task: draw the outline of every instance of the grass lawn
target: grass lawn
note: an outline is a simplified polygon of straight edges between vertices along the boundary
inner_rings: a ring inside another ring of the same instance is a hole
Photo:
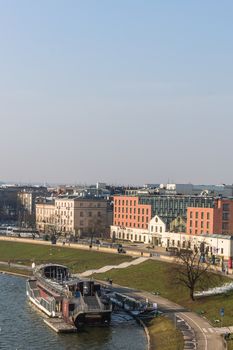
[[[156,318],[145,324],[148,328],[150,336],[151,344],[151,348],[160,350],[158,349],[164,350],[162,349],[171,350],[182,350],[184,346],[183,337],[180,331],[177,330],[171,320],[163,316],[160,316]]]
[[[229,340],[228,342],[227,340],[227,350],[233,350],[233,340]]]
[[[37,264],[50,262],[63,264],[70,267],[71,272],[82,272],[89,269],[99,268],[108,265],[116,265],[122,262],[132,260],[132,258],[128,256],[107,253],[92,251],[81,250],[58,246],[55,245],[47,246],[36,244],[0,241],[0,261],[9,261],[26,265],[31,265],[33,260]]]
[[[164,262],[149,260],[139,265],[120,270],[112,270],[105,274],[96,274],[97,279],[106,279],[107,277],[111,278],[113,282],[121,285],[136,288],[140,290],[145,290],[151,292],[159,291],[160,295],[181,305],[199,313],[202,313],[214,326],[221,326],[213,321],[221,319],[219,314],[220,308],[224,307],[225,311],[225,314],[223,322],[223,326],[233,325],[233,291],[223,295],[199,298],[193,302],[189,297],[189,291],[181,285],[175,284],[171,272],[171,264]],[[215,285],[219,285],[233,280],[217,275],[213,275]]]

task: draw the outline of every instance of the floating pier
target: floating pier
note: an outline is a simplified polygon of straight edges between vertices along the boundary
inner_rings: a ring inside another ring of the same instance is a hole
[[[46,318],[48,319],[44,319],[44,322],[52,329],[57,333],[73,333],[77,332],[77,328],[74,326],[70,324],[65,323],[63,319],[57,318]]]

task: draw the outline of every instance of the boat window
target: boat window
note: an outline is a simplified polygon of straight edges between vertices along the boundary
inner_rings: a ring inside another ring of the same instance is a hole
[[[75,307],[75,304],[69,304],[69,310],[70,312],[74,311]]]

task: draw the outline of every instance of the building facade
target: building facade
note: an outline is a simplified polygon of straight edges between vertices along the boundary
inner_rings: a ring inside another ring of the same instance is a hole
[[[213,208],[187,208],[187,222],[186,233],[194,235],[195,234],[204,234],[202,233],[210,234],[208,233],[233,235],[233,199],[219,198],[215,200]]]
[[[90,199],[75,197],[60,197],[55,199],[55,222],[56,230],[60,232],[67,233],[71,233],[80,236],[87,234],[94,233],[104,233],[107,228],[109,224],[108,219],[108,203],[106,200],[98,198],[88,198]]]
[[[148,225],[151,218],[151,205],[139,204],[139,197],[123,196],[114,196],[114,207],[113,224],[116,226],[139,229],[148,229]]]
[[[36,203],[36,227],[38,231],[46,233],[53,232],[55,231],[55,204],[54,200],[48,200],[44,199],[41,203]]]
[[[110,224],[109,217],[112,218],[112,215],[109,214],[109,209],[108,202],[103,199],[88,199],[70,196],[66,197],[61,196],[54,199],[54,203],[36,203],[36,219],[37,227],[40,231],[47,232],[51,229],[55,232],[66,234],[72,234],[78,236],[89,234],[97,233],[102,235],[106,234]]]

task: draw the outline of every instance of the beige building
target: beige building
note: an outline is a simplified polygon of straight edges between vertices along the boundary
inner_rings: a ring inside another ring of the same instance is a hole
[[[54,231],[55,227],[55,202],[51,200],[46,200],[42,203],[37,203],[36,206],[36,228],[41,232],[50,232]]]
[[[67,197],[56,197],[54,204],[42,203],[44,204],[37,204],[36,208],[37,218],[36,216],[37,224],[37,228],[41,231],[47,231],[46,228],[53,227],[56,232],[70,233],[79,236],[92,233],[104,234],[109,226],[109,218],[111,218],[107,200],[96,198],[89,199],[71,196]]]

